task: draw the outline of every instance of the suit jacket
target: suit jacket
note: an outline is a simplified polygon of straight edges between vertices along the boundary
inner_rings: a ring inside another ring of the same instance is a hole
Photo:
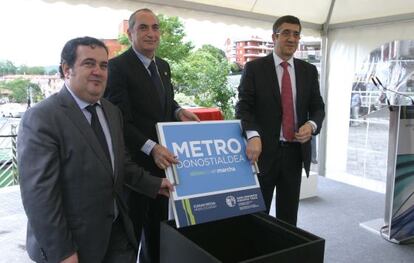
[[[112,140],[114,157],[114,170],[113,170],[90,125],[69,91],[64,86],[59,93],[53,95],[27,111],[24,115],[19,128],[18,141],[18,163],[22,200],[28,218],[27,235],[27,250],[31,258],[38,262],[57,262],[77,251],[81,262],[101,262],[108,247],[114,213],[114,200],[116,200],[120,215],[132,244],[137,245],[134,237],[131,223],[128,217],[123,195],[125,183],[131,188],[152,197],[156,196],[162,179],[150,176],[130,160],[125,151],[122,129],[122,119],[120,110],[104,99],[100,100],[108,123]]]
[[[239,100],[236,106],[236,117],[242,121],[242,126],[244,130],[255,130],[259,132],[262,142],[262,153],[259,158],[259,166],[261,171],[265,172],[269,170],[276,157],[276,152],[279,147],[279,142],[282,118],[282,110],[280,88],[278,82],[273,56],[273,53],[265,57],[257,59],[246,64],[244,69],[239,88]],[[294,59],[294,65],[296,80],[296,116],[298,128],[310,120],[314,121],[317,125],[316,135],[320,131],[325,114],[324,109],[324,104],[320,93],[318,79],[318,73],[315,66],[299,59]],[[306,172],[309,174],[311,155],[311,148],[310,141],[301,145],[302,151],[302,158]]]
[[[110,101],[119,107],[123,113],[125,125],[125,140],[129,151],[133,159],[154,175],[164,177],[164,172],[157,168],[151,156],[147,155],[140,150],[148,139],[158,142],[156,130],[156,123],[161,122],[176,121],[174,114],[178,106],[174,99],[174,94],[173,87],[171,83],[171,74],[169,64],[160,58],[156,57],[156,62],[164,88],[166,97],[165,107],[162,108],[159,96],[147,70],[131,47],[125,52],[109,61],[108,70],[109,71],[107,87],[104,96]]]

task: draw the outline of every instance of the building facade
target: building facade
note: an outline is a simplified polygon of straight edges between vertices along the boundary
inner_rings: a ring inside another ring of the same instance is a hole
[[[237,63],[242,69],[246,63],[260,57],[264,57],[272,52],[274,48],[273,42],[271,41],[264,40],[258,37],[253,36],[247,39],[232,41],[228,38],[225,43],[225,51],[227,58],[230,63]],[[321,41],[301,41],[295,54],[295,57],[309,62],[316,65],[319,70],[319,66],[321,55]]]

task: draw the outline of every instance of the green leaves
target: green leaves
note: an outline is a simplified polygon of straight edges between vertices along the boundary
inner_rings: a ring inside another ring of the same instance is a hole
[[[0,61],[0,76],[7,75],[9,75],[16,74],[17,70],[17,68],[11,61],[7,60],[5,61]]]
[[[233,118],[233,107],[231,100],[235,94],[233,90],[228,86],[227,77],[230,71],[230,66],[221,50],[210,45],[206,45],[192,53],[185,59],[176,65],[174,69],[173,80],[175,85],[179,91],[189,96],[194,96],[194,100],[197,105],[207,107],[219,107],[223,112],[227,120]]]
[[[8,96],[10,100],[17,103],[27,103],[29,89],[31,89],[32,97],[34,101],[32,102],[37,102],[45,98],[39,86],[39,85],[30,82],[30,80],[24,79],[17,79],[9,81],[4,81],[0,82],[0,92],[9,94]]]
[[[7,60],[5,61],[0,61],[0,76],[9,75],[14,75],[18,74],[27,75],[44,75],[46,72],[45,68],[41,66],[38,66],[30,67],[26,65],[15,66],[11,61]]]
[[[193,44],[190,42],[184,42],[185,33],[185,29],[183,24],[178,17],[167,17],[161,14],[157,16],[160,24],[161,37],[160,44],[157,50],[156,55],[166,60],[171,63],[177,63],[188,56],[193,48]]]

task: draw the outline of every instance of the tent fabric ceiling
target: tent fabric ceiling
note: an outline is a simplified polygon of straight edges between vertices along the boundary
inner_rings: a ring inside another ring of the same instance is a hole
[[[176,2],[185,2],[189,4],[190,9],[192,4],[200,4],[213,7],[231,9],[254,13],[259,15],[276,16],[281,16],[287,14],[293,14],[301,18],[303,21],[315,24],[321,24],[325,23],[328,16],[330,6],[333,1],[334,5],[330,24],[352,22],[360,20],[371,19],[408,14],[413,14],[414,20],[414,1],[410,0],[327,0],[291,0],[287,1],[283,0],[187,0],[185,1],[169,1],[171,6]]]
[[[276,0],[211,0],[189,0],[185,2],[205,4],[211,6],[221,7],[254,13],[258,15],[280,16],[286,14],[293,14],[301,18],[302,20],[313,23],[320,24],[324,23],[329,11],[330,0],[315,0],[311,1],[303,0],[284,1]],[[312,12],[308,12],[308,10],[312,10]]]
[[[338,27],[342,27],[399,21],[414,20],[414,0],[287,0],[178,0],[78,0],[41,0],[47,2],[64,2],[74,4],[86,4],[97,7],[105,6],[112,8],[134,10],[139,6],[146,6],[153,8],[166,14],[171,13],[174,15],[185,16],[188,18],[192,16],[199,17],[196,13],[202,13],[204,17],[208,14],[219,15],[219,20],[227,19],[223,17],[228,17],[233,20],[238,18],[259,22],[273,23],[276,17],[288,14],[295,15],[301,19],[303,27],[314,30],[321,31],[323,25],[327,20],[331,6],[334,5],[329,23],[333,28]]]

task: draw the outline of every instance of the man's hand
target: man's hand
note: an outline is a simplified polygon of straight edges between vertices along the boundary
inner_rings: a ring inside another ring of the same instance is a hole
[[[178,162],[177,158],[166,148],[162,145],[156,144],[152,150],[151,153],[155,163],[159,168],[164,170],[172,164],[177,164]]]
[[[181,121],[196,121],[200,122],[200,120],[196,114],[192,113],[192,112],[185,109],[181,109],[178,113],[178,119]]]
[[[71,255],[71,256],[67,258],[60,262],[63,263],[77,263],[79,262],[77,252],[75,252],[75,253]]]
[[[257,162],[262,150],[261,138],[259,137],[251,137],[247,142],[246,152],[247,158],[251,161],[252,165],[254,162]]]
[[[312,127],[310,123],[306,123],[300,127],[298,131],[298,132],[295,133],[295,139],[301,143],[304,143],[311,139],[312,133]]]
[[[173,186],[168,179],[164,178],[163,178],[161,183],[160,190],[157,192],[161,195],[165,195],[163,196],[169,197],[170,193],[170,192],[174,191],[174,187]]]

